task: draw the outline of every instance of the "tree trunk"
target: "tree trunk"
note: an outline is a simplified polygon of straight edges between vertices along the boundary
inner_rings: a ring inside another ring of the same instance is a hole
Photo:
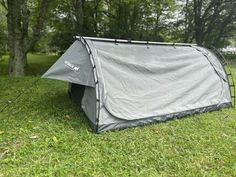
[[[9,55],[9,75],[12,76],[24,76],[24,62],[25,58],[24,57],[25,55],[23,49],[24,49],[21,32],[22,34],[21,27],[21,17],[20,12],[21,14],[21,8],[20,8],[23,1],[21,0],[17,1],[15,0],[7,1],[8,12],[7,16],[8,34]]]
[[[98,1],[95,1],[94,12],[94,19],[93,24],[95,36],[99,37],[97,36],[99,36],[98,33],[98,20],[99,14],[98,16],[99,6],[101,1],[100,0],[96,0]]]
[[[202,9],[202,0],[194,0],[194,17],[195,33],[195,39],[197,44],[202,45],[203,43],[203,29],[202,31],[203,26],[202,15],[201,11]]]
[[[27,64],[27,54],[37,41],[40,37],[40,32],[42,31],[47,12],[48,13],[49,5],[52,1],[45,0],[41,0],[38,7],[39,11],[38,12],[38,16],[36,17],[36,21],[32,29],[32,33],[31,38],[28,33],[29,26],[30,12],[27,5],[28,0],[7,0],[7,4],[6,8],[8,12],[7,17],[8,35],[9,57],[9,76],[24,76],[24,69]]]
[[[72,5],[73,9],[74,13],[73,11],[75,18],[75,28],[74,30],[77,34],[82,35],[83,35],[84,18],[83,9],[84,1],[82,0],[72,0]]]
[[[26,60],[26,56],[23,51],[22,46],[22,44],[20,40],[17,41],[16,40],[13,48],[9,50],[9,75],[12,76],[24,76],[24,69]]]
[[[185,9],[185,18],[184,27],[185,25],[184,30],[184,41],[186,44],[189,40],[190,34],[190,22],[189,17],[190,19],[189,14],[190,14],[189,11],[189,0],[186,0]]]

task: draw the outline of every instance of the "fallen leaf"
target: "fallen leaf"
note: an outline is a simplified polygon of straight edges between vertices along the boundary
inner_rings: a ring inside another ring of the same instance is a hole
[[[70,116],[68,115],[66,115],[65,118],[70,119]]]
[[[37,139],[39,137],[36,135],[32,135],[34,136],[30,136],[30,139]]]
[[[7,155],[10,151],[9,150],[5,150],[4,152],[0,154],[0,159],[3,159],[5,155]]]
[[[58,141],[58,140],[55,136],[52,138],[55,143],[59,142]]]

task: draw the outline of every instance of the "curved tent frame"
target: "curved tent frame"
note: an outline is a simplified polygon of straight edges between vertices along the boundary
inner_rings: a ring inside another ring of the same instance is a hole
[[[217,55],[217,57],[221,60],[218,60],[222,63],[221,64],[223,67],[227,77],[227,81],[229,86],[230,93],[232,101],[232,106],[235,107],[235,100],[236,102],[235,95],[235,84],[232,74],[231,69],[229,65],[227,60],[222,53],[213,46],[212,46],[208,48],[211,50],[212,50],[213,53]]]

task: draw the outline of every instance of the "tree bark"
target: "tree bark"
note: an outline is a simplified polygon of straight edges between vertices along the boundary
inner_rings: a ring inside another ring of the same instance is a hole
[[[22,0],[11,0],[7,1],[8,12],[7,17],[8,31],[8,35],[9,55],[9,75],[12,76],[23,76],[24,74],[24,54],[23,47],[22,43],[23,43],[21,35],[21,19],[20,14],[21,10],[20,9],[22,2]]]
[[[38,15],[36,18],[36,22],[33,27],[32,36],[30,37],[28,33],[29,25],[29,18],[30,12],[27,6],[27,0],[7,0],[7,10],[8,12],[7,17],[8,35],[9,57],[9,76],[24,76],[24,69],[27,63],[27,54],[30,50],[35,44],[38,40],[43,27],[47,12],[49,8],[49,3],[52,1],[45,0],[41,0],[38,7],[39,11]]]
[[[202,17],[201,11],[202,9],[202,0],[194,0],[194,14],[195,30],[195,39],[197,44],[202,45],[203,43],[203,31],[202,26],[203,28],[203,22],[201,17]]]
[[[190,33],[190,22],[189,17],[190,19],[189,14],[189,6],[188,8],[189,4],[189,0],[186,0],[185,7],[185,15],[184,30],[184,42],[188,43],[187,42],[189,41]]]
[[[86,1],[80,0],[72,0],[73,14],[74,12],[75,20],[75,29],[74,29],[77,34],[81,35],[83,34],[84,18],[83,10],[83,6],[85,2]]]
[[[9,54],[9,75],[12,76],[24,76],[24,69],[26,62],[27,59],[25,54],[23,52],[20,40],[16,40],[14,46],[14,48],[10,49]]]

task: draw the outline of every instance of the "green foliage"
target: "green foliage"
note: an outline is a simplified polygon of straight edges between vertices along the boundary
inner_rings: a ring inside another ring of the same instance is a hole
[[[177,10],[181,13],[182,18],[176,22],[177,34],[175,37],[181,39],[185,42],[195,42],[201,45],[211,46],[212,45],[218,48],[223,47],[229,45],[229,39],[235,39],[235,35],[236,27],[235,23],[236,19],[236,14],[235,7],[236,9],[236,4],[235,0],[187,0],[185,1],[181,0],[177,0],[178,4]]]
[[[5,52],[5,48],[4,50],[5,44],[4,46],[5,43],[3,31],[1,29],[1,25],[0,28],[0,60]]]
[[[0,76],[0,107],[10,102],[9,106],[4,112],[0,113],[0,176],[104,176],[226,176],[236,176],[235,140],[236,118],[236,109],[225,109],[220,111],[202,114],[158,124],[146,125],[148,126],[126,129],[121,131],[109,132],[98,135],[91,132],[88,122],[81,110],[69,100],[66,91],[68,85],[64,82],[52,80],[41,80],[33,87],[28,87],[39,77],[33,77],[29,71],[27,78],[10,78],[6,76]],[[56,58],[55,56],[35,55],[29,55],[29,65],[34,66],[38,73],[42,73]],[[9,101],[21,92],[26,92],[15,103]],[[234,77],[236,77],[236,65],[232,68]],[[2,68],[6,67],[7,59],[4,63],[0,63]]]
[[[224,55],[226,59],[227,58],[230,62],[230,60],[236,60],[236,54],[226,54]]]
[[[56,48],[57,50],[64,51],[73,43],[74,39],[73,37],[74,35],[73,33],[68,31],[68,32],[66,31],[64,32],[58,32],[53,35],[50,42],[50,46],[52,46]]]
[[[0,60],[3,55],[4,54],[6,53],[7,39],[7,29],[6,22],[5,11],[3,7],[2,8],[0,4]]]
[[[235,8],[236,3],[232,0],[225,0],[221,1],[209,0],[205,1],[199,0],[189,0],[185,1],[181,0],[121,0],[114,1],[110,0],[69,0],[71,1],[61,0],[61,2],[56,9],[53,24],[55,29],[55,33],[51,43],[56,46],[61,50],[70,43],[72,35],[96,36],[100,37],[117,38],[141,40],[158,41],[189,42],[194,42],[199,44],[208,46],[213,45],[219,48],[228,45],[230,37],[235,35],[236,27],[234,23],[236,19]]]
[[[131,0],[107,1],[103,0],[91,1],[83,1],[79,0],[71,1],[61,0],[54,12],[55,15],[52,22],[54,30],[53,36],[51,39],[51,45],[61,50],[65,50],[69,44],[73,42],[71,36],[76,35],[93,36],[113,38],[133,39],[140,40],[163,41],[168,40],[169,23],[167,19],[173,17],[173,10],[175,6],[175,0],[154,0]],[[82,6],[80,14],[78,14],[79,2],[82,3]]]
[[[235,22],[236,18],[235,8],[236,4],[233,0],[208,0],[204,1],[200,0],[59,0],[51,2],[50,11],[46,22],[46,26],[41,34],[45,34],[40,41],[33,47],[32,51],[36,51],[45,52],[58,50],[63,51],[74,41],[73,36],[78,35],[98,37],[119,38],[139,40],[160,41],[185,42],[191,42],[209,46],[213,45],[219,48],[229,45],[229,40],[234,41],[236,28]],[[36,24],[38,11],[38,1],[28,0],[28,6],[30,11],[29,28],[29,36],[32,36],[33,26]],[[0,42],[2,32],[0,28]]]
[[[3,54],[4,54],[5,50],[6,41],[5,34],[3,29],[3,25],[0,24],[0,59]]]

